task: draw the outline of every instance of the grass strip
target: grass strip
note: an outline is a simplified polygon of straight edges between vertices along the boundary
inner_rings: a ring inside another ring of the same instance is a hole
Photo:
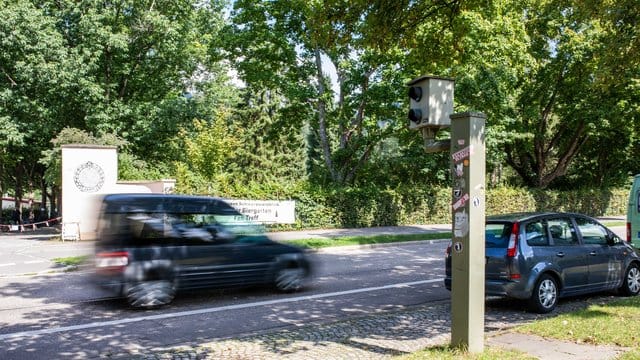
[[[562,314],[558,316],[524,325],[516,328],[517,332],[532,334],[580,343],[599,344],[609,344],[640,349],[639,341],[640,337],[640,297],[629,297],[615,300],[605,303],[591,305],[585,309],[570,313]]]
[[[291,244],[306,248],[315,249],[330,247],[356,245],[379,244],[413,241],[419,241],[441,239],[451,239],[451,232],[443,232],[441,233],[415,234],[381,235],[369,236],[353,236],[329,238],[315,238],[292,240],[286,241],[286,243]]]
[[[626,226],[626,221],[620,220],[618,221],[603,221],[602,224],[608,227]]]
[[[420,360],[424,359],[451,360],[511,360],[515,359],[524,360],[535,360],[536,358],[522,352],[498,348],[492,348],[486,347],[482,353],[477,354],[473,354],[461,349],[445,345],[446,346],[436,346],[421,350],[410,354],[397,357],[393,359],[402,360]]]
[[[515,327],[511,331],[534,335],[549,339],[554,339],[581,344],[617,346],[627,348],[626,352],[615,359],[620,360],[640,359],[640,297],[636,296],[595,303],[582,310],[562,314],[523,325]],[[426,348],[417,352],[394,358],[400,360],[443,359],[475,360],[494,359],[500,360],[523,359],[535,359],[526,354],[496,347],[485,347],[482,354],[471,354],[463,350],[446,345]]]
[[[621,360],[640,359],[640,297],[636,296],[614,300],[609,302],[591,305],[585,309],[534,322],[513,329],[521,333],[533,334],[547,338],[553,338],[578,343],[598,345],[613,345],[628,348],[626,352],[616,359]]]
[[[90,257],[88,255],[85,255],[81,256],[75,256],[67,257],[55,258],[51,260],[57,264],[64,266],[78,266],[83,263],[87,261]]]

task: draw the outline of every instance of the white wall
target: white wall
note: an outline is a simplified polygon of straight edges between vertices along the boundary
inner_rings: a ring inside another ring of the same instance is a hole
[[[176,181],[170,179],[158,181],[118,182],[117,177],[118,171],[117,148],[110,146],[87,145],[79,144],[62,145],[62,198],[61,211],[63,223],[78,223],[82,239],[92,239],[95,235],[96,225],[98,216],[100,200],[103,195],[113,193],[150,193],[155,192],[164,193],[173,191]]]

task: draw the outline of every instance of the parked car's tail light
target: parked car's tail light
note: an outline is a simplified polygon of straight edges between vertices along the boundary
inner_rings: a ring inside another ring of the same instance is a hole
[[[512,229],[507,249],[507,256],[508,258],[512,258],[516,257],[517,251],[518,240],[519,232],[519,223],[515,222],[512,227]]]
[[[519,238],[519,223],[515,222],[512,226],[511,233],[507,249],[507,258],[515,258],[517,254],[517,249]],[[521,275],[519,272],[511,270],[513,271],[509,275],[510,280],[516,280],[521,279]]]
[[[96,255],[95,263],[98,270],[112,272],[121,271],[128,265],[129,261],[129,256],[128,252],[121,251],[123,252],[103,252]]]
[[[631,223],[629,222],[627,222],[626,227],[626,239],[628,243],[631,243]]]
[[[450,241],[446,249],[446,256],[451,256],[451,252],[452,244]]]

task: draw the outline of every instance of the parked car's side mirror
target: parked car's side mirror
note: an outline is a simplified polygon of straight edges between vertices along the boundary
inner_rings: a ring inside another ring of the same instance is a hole
[[[614,245],[622,243],[622,241],[617,235],[613,234],[608,234],[607,237],[607,244],[610,245]]]

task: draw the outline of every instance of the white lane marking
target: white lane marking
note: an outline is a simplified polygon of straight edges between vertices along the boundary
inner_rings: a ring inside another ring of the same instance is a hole
[[[336,292],[272,300],[210,308],[154,315],[100,322],[95,322],[84,324],[36,330],[19,332],[0,335],[0,340],[57,333],[62,332],[80,330],[138,322],[144,321],[165,319],[204,314],[232,310],[294,302],[305,300],[310,300],[375,291],[414,286],[438,282],[443,282],[442,278],[436,279],[393,284],[383,286],[358,289]]]
[[[48,262],[45,260],[33,260],[31,261],[25,261],[24,264],[32,264],[41,263]]]
[[[0,264],[0,267],[10,266],[14,266],[17,264],[15,263],[6,263],[4,264]]]

